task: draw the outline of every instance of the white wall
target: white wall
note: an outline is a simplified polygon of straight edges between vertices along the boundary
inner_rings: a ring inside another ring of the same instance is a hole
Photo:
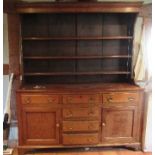
[[[152,98],[151,94],[149,98],[148,101],[149,99],[148,106],[147,118],[146,129],[145,138],[144,151],[147,152],[152,152]]]
[[[152,3],[152,0],[144,0],[144,3],[148,4],[146,3]]]

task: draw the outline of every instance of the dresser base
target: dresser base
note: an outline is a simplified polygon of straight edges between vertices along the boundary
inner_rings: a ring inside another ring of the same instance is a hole
[[[74,146],[65,146],[61,145],[57,146],[24,146],[26,145],[22,146],[18,146],[18,154],[20,155],[24,155],[24,153],[29,152],[35,153],[38,152],[38,153],[41,152],[52,152],[50,153],[55,152],[70,152],[74,151],[73,152],[77,151],[77,152],[81,151],[79,152],[88,151],[93,151],[91,150],[96,151],[94,150],[98,151],[112,149],[126,149],[130,150],[137,151],[141,150],[141,144],[139,143],[135,143],[133,144],[126,144],[122,145],[118,144],[112,145],[105,144],[107,145],[101,144],[100,144],[93,146],[88,145],[82,146],[81,145],[77,146],[78,145]]]

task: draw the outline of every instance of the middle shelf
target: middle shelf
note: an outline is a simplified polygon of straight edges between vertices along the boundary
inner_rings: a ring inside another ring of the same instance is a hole
[[[25,56],[22,58],[26,59],[30,59],[34,60],[32,59],[41,60],[59,60],[70,59],[68,60],[77,59],[103,59],[110,58],[115,59],[120,58],[124,59],[122,58],[131,58],[131,55],[111,55],[99,56],[95,55],[91,55],[89,56]]]
[[[32,73],[28,72],[23,74],[26,76],[61,76],[65,75],[63,76],[68,75],[72,75],[70,76],[75,75],[97,75],[112,74],[110,75],[119,74],[131,74],[131,72],[127,71],[99,71],[101,72],[97,71],[99,72],[50,72],[38,73],[34,72],[36,73]]]
[[[37,40],[35,41],[40,40],[111,40],[126,39],[133,39],[133,37],[131,36],[89,36],[75,37],[40,37],[33,36],[29,37],[23,37],[22,40],[35,40],[33,41]]]

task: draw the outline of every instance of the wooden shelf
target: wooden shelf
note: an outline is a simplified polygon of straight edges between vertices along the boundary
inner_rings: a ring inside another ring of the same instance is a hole
[[[25,56],[22,58],[30,60],[32,59],[33,60],[63,60],[70,59],[68,60],[77,59],[99,59],[110,58],[114,59],[112,58],[116,59],[114,58],[131,58],[131,55],[108,55],[110,56],[106,55],[108,56]]]
[[[131,36],[96,36],[92,37],[23,37],[23,40],[35,40],[33,41],[37,40],[35,41],[40,40],[64,40],[62,41],[67,40],[110,40],[125,39],[133,39],[133,37]]]
[[[113,82],[129,81],[131,78],[132,50],[133,39],[134,37],[133,27],[136,16],[135,14],[121,14],[113,14],[103,13],[93,14],[91,12],[88,14],[80,14],[82,13],[74,14],[41,14],[23,14],[22,17],[21,31],[22,39],[22,75],[24,76],[23,81],[28,84],[37,82],[46,83],[72,83]]]
[[[58,76],[65,75],[63,76],[68,75],[72,75],[70,76],[75,75],[98,75],[113,74],[129,74],[132,72],[124,71],[104,71],[100,72],[50,72],[38,73],[40,72],[36,73],[37,72],[33,73],[28,72],[23,75],[28,76]]]

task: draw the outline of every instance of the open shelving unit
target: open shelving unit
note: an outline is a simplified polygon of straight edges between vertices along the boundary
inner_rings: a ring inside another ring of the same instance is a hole
[[[35,83],[80,83],[103,82],[126,82],[131,80],[132,49],[133,35],[133,26],[136,15],[135,13],[112,13],[108,14],[104,13],[83,13],[49,14],[42,14],[21,14],[22,21],[21,25],[22,39],[22,43],[23,81],[28,84]]]

